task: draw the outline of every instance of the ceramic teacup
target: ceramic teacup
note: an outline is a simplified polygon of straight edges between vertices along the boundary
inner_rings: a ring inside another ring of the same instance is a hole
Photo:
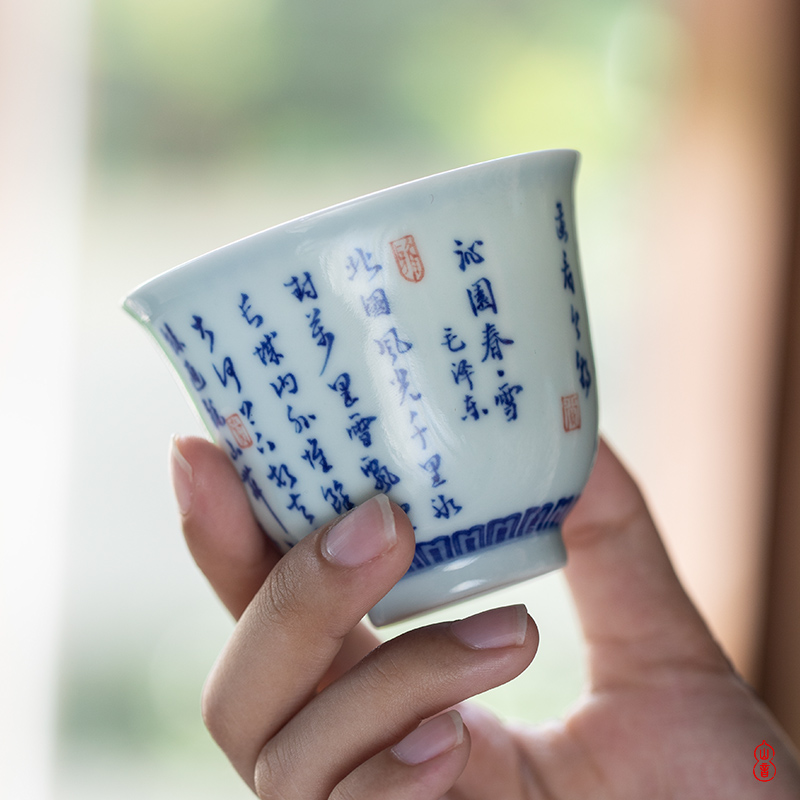
[[[408,573],[369,614],[373,623],[382,625],[555,569],[566,562],[559,528],[587,481],[597,446],[597,390],[573,212],[573,182],[578,156],[574,151],[560,150],[523,154],[462,168],[387,189],[266,230],[190,261],[137,288],[125,301],[125,308],[145,325],[167,356],[214,439],[228,453],[248,491],[254,512],[267,534],[284,550],[325,522],[380,492],[407,510],[416,532],[416,555]]]

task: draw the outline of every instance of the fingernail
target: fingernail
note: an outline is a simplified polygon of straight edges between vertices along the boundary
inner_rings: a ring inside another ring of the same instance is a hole
[[[365,563],[387,551],[396,542],[396,534],[394,517],[388,497],[383,494],[378,494],[349,513],[327,532],[323,541],[322,548],[324,555],[330,560],[341,565],[352,567]]]
[[[528,621],[527,611],[524,604],[494,609],[450,624],[452,633],[467,646],[474,649],[488,649],[515,646],[520,646],[524,643],[527,631]]]
[[[179,510],[182,516],[186,516],[191,508],[193,493],[193,472],[191,466],[180,451],[177,436],[172,436],[171,446],[170,469],[175,494]]]
[[[464,730],[462,718],[457,711],[452,710],[426,722],[413,731],[390,750],[396,758],[407,765],[415,765],[423,763],[451,750],[461,743],[464,737]]]

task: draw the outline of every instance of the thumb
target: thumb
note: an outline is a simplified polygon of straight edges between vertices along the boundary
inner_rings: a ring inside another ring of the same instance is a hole
[[[651,678],[671,667],[729,670],[729,664],[691,601],[680,584],[642,496],[634,481],[605,442],[601,441],[595,466],[583,494],[564,524],[563,534],[569,560],[565,571],[589,649],[590,675],[595,688],[627,681]]]

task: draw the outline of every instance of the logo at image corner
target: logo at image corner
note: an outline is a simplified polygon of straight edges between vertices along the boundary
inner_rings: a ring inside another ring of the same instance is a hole
[[[754,753],[756,761],[753,770],[754,777],[760,781],[768,781],[775,777],[776,767],[773,760],[775,753],[771,745],[764,740],[755,748]]]
[[[390,244],[398,269],[403,278],[412,283],[418,283],[424,276],[424,266],[415,241],[413,235],[409,234],[398,239],[391,241]]]

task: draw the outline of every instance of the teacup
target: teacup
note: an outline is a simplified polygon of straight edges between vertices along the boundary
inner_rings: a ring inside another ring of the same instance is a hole
[[[374,624],[382,625],[553,570],[566,562],[560,527],[585,485],[597,448],[597,388],[576,239],[572,184],[579,154],[567,149],[513,156],[458,169],[397,186],[285,223],[201,256],[142,285],[125,300],[125,308],[146,326],[168,357],[213,438],[227,452],[247,490],[255,514],[267,534],[284,551],[319,526],[377,493],[384,493],[406,510],[416,530],[416,556],[407,574],[369,613]]]

